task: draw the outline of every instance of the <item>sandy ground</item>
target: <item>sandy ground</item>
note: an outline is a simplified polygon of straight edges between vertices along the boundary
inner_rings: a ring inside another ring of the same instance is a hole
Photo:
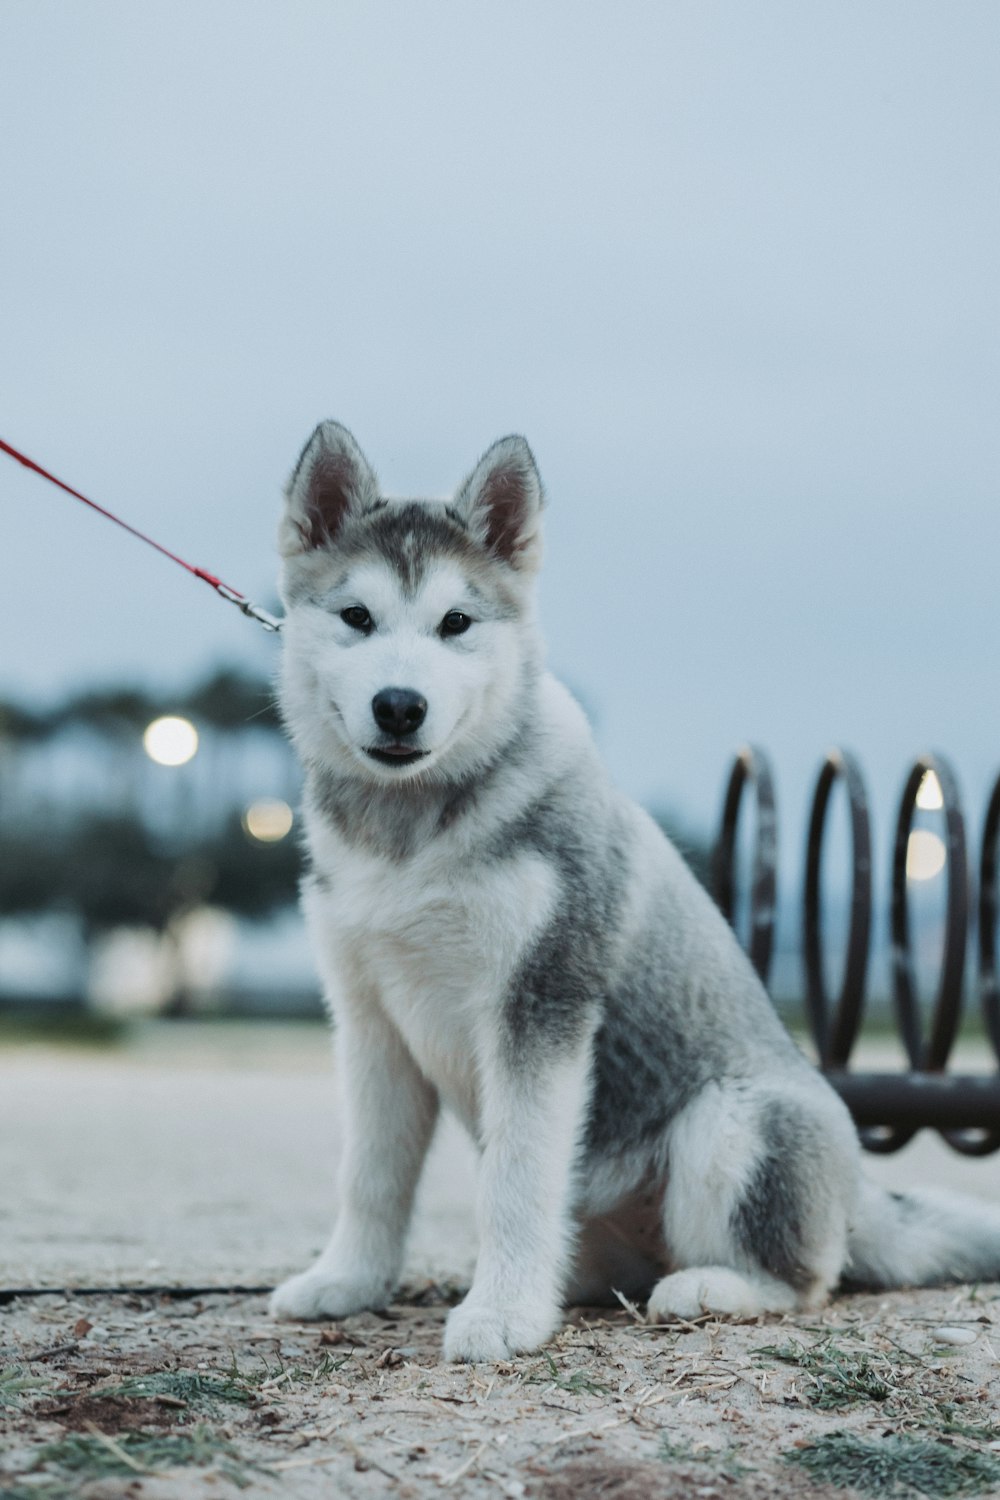
[[[475,1252],[472,1153],[457,1131],[445,1128],[428,1164],[399,1304],[328,1328],[271,1324],[264,1295],[84,1296],[70,1291],[0,1304],[0,1495],[150,1500],[205,1494],[424,1496],[445,1487],[457,1495],[666,1497],[846,1494],[823,1480],[854,1478],[856,1493],[893,1493],[861,1439],[903,1469],[916,1454],[921,1493],[1000,1493],[1000,1286],[843,1299],[820,1315],[752,1324],[650,1329],[628,1313],[577,1309],[548,1351],[504,1365],[453,1369],[439,1359],[443,1316],[467,1280]],[[263,1026],[146,1028],[121,1050],[88,1052],[19,1045],[0,1061],[0,1284],[4,1288],[263,1286],[309,1262],[330,1228],[337,1143],[335,1104],[327,1044],[320,1028]],[[892,1186],[936,1181],[1000,1200],[1000,1160],[961,1160],[926,1133],[896,1158],[870,1158],[871,1173]]]

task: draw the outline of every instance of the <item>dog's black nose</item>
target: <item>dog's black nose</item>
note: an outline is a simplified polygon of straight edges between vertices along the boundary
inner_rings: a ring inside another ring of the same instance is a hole
[[[424,721],[427,711],[427,700],[414,690],[394,687],[382,690],[372,699],[372,711],[378,727],[387,733],[400,737],[408,735],[416,731]]]

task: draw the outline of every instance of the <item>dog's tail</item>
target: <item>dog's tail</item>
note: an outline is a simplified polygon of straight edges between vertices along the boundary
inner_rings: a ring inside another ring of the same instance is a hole
[[[1000,1281],[1000,1207],[943,1190],[923,1190],[902,1194],[887,1192],[867,1181],[863,1181],[848,1236],[848,1256],[842,1276],[846,1286],[880,1288],[939,1285],[948,1282]]]

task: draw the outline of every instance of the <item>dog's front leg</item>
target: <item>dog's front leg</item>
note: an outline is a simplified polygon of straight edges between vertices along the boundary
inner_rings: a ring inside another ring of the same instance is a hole
[[[340,1318],[367,1308],[384,1306],[399,1278],[416,1185],[438,1113],[438,1095],[418,1069],[395,1028],[376,1004],[360,1009],[344,1007],[337,1016],[337,1046],[345,1138],[339,1177],[341,1198],[333,1237],[312,1268],[283,1282],[272,1296],[271,1309],[276,1316],[295,1319]]]
[[[486,1052],[481,1065],[481,1153],[477,1210],[480,1247],[472,1286],[465,1300],[447,1317],[444,1353],[449,1360],[492,1361],[537,1348],[558,1328],[572,1237],[571,1206],[574,1164],[589,1096],[590,1034],[555,1057],[540,1042],[535,1055],[523,1056],[507,1037]]]

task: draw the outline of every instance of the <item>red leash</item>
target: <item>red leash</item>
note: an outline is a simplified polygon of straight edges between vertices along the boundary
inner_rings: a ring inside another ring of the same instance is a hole
[[[93,501],[49,472],[17,449],[0,439],[0,449],[26,468],[42,477],[147,544],[197,577],[208,583],[223,599],[236,605],[245,615],[256,620],[268,631],[279,631],[282,623],[280,619],[250,602],[243,594],[224,583],[215,575],[186,561],[155,540]]]

